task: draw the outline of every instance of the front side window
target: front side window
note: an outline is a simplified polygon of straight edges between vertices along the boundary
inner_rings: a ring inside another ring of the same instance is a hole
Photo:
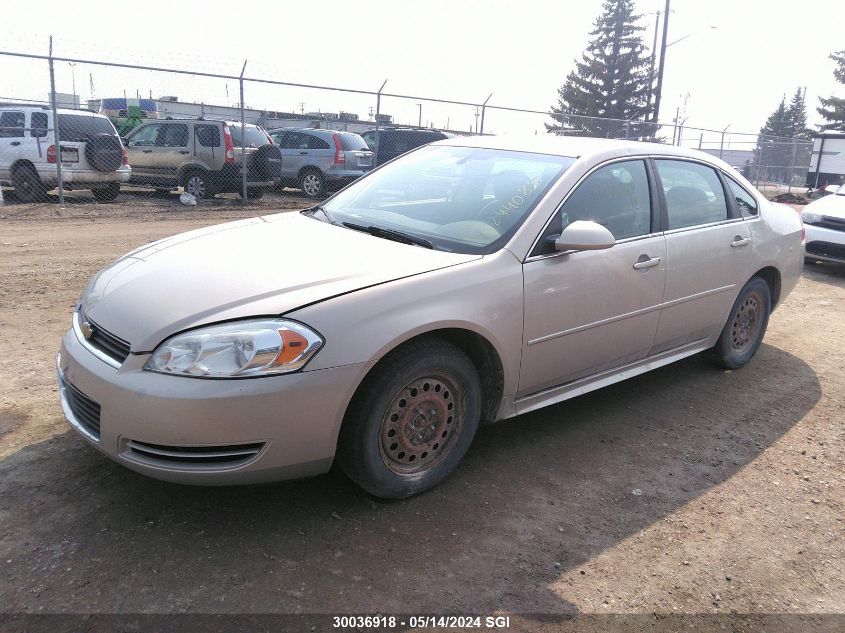
[[[525,219],[548,188],[575,160],[567,157],[488,149],[442,146],[427,146],[409,154],[357,181],[327,201],[324,206],[336,221],[403,232],[430,241],[436,249],[466,253],[489,253],[500,249]]]
[[[24,135],[25,121],[25,116],[23,112],[11,111],[0,112],[0,138],[22,138]]]
[[[729,216],[724,191],[715,170],[703,164],[685,161],[657,159],[655,163],[665,196],[668,218],[668,230],[725,221]]]
[[[164,124],[158,138],[157,144],[164,147],[183,147],[187,146],[188,138],[188,129],[186,124]]]
[[[142,147],[155,145],[161,125],[159,124],[150,124],[140,128],[128,138],[128,147]]]
[[[753,196],[731,178],[727,178],[728,185],[735,200],[737,207],[741,212],[744,217],[752,217],[757,215],[758,211],[757,202]]]

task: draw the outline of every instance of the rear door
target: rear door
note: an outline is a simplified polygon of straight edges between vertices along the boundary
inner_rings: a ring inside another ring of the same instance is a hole
[[[300,155],[304,156],[303,166],[313,166],[319,169],[321,172],[326,173],[334,167],[335,147],[319,135],[306,132],[301,134],[305,137],[307,151],[304,155],[300,150]]]
[[[724,326],[730,309],[739,291],[751,275],[751,231],[734,206],[728,203],[728,195],[720,175],[709,165],[693,161],[661,158],[654,160],[664,212],[667,271],[664,304],[652,354],[703,340],[718,333]]]
[[[10,167],[21,155],[21,146],[24,138],[25,120],[24,111],[6,110],[0,113],[0,178],[11,179]]]
[[[46,153],[48,145],[47,139],[49,127],[49,120],[47,111],[33,111],[30,115],[30,120],[28,124],[28,130],[22,142],[22,156],[27,156],[40,162],[46,161]]]
[[[356,169],[369,170],[372,166],[373,155],[364,139],[357,134],[346,132],[339,132],[338,135],[343,150],[347,168],[352,169]]]
[[[280,151],[282,155],[282,173],[283,179],[290,181],[295,181],[308,155],[308,144],[307,139],[304,134],[296,131],[284,131],[279,138]]]
[[[222,138],[222,126],[218,124],[208,123],[196,123],[194,126],[192,149],[195,160],[206,169],[217,171],[225,161],[225,149]]]
[[[128,135],[126,145],[129,158],[129,163],[132,170],[131,181],[140,183],[151,184],[157,175],[155,168],[155,147],[161,125],[160,123],[150,123],[138,127]]]

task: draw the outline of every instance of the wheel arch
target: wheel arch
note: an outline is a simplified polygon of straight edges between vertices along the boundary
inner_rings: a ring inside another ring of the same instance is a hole
[[[28,159],[22,158],[12,163],[9,169],[10,178],[14,173],[14,172],[19,169],[23,167],[28,167],[33,169],[37,173],[38,173],[34,163]]]
[[[314,172],[318,173],[325,180],[325,174],[318,166],[311,164],[302,167],[297,174],[297,181],[299,181],[305,173]]]
[[[775,266],[767,266],[754,273],[752,277],[758,277],[764,280],[769,287],[771,295],[771,306],[773,310],[778,304],[780,300],[781,290],[781,273]]]

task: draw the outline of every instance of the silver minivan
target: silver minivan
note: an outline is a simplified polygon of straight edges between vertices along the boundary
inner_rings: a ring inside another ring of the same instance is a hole
[[[339,189],[367,173],[373,166],[373,154],[362,137],[354,133],[342,131],[303,128],[301,129],[279,129],[270,131],[270,135],[281,150],[282,158],[282,176],[283,184],[298,187],[308,198],[321,198],[329,191]]]

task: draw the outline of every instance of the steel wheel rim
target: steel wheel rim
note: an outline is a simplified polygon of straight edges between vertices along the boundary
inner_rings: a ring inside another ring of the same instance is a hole
[[[731,344],[734,351],[744,352],[756,339],[762,325],[762,308],[764,304],[762,294],[753,291],[747,295],[736,311],[733,316],[731,332]]]
[[[313,174],[308,174],[303,179],[303,189],[307,195],[316,195],[319,191],[320,187],[320,183],[318,177]]]
[[[445,374],[435,374],[413,380],[397,392],[387,408],[381,422],[379,434],[379,451],[385,466],[398,475],[417,475],[431,470],[443,462],[452,451],[463,428],[466,416],[466,404],[461,391],[454,380]]]
[[[186,190],[189,194],[193,195],[198,198],[204,197],[205,193],[205,185],[204,180],[200,177],[196,176],[192,176],[188,181],[187,185]]]

